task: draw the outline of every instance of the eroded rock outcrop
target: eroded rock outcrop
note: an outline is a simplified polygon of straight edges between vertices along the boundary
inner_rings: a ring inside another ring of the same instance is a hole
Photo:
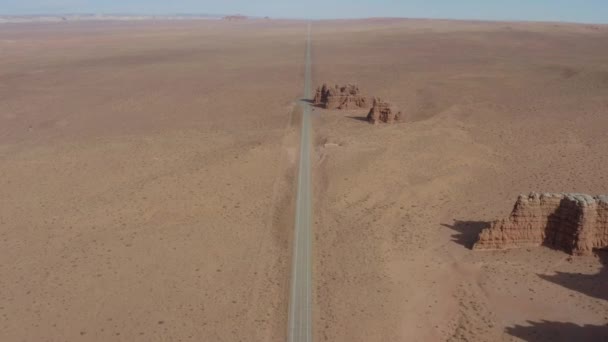
[[[375,97],[373,101],[373,105],[367,117],[368,121],[373,124],[380,123],[393,123],[400,119],[401,113],[393,106],[390,103],[383,101],[379,98]]]
[[[358,86],[350,84],[343,86],[336,85],[332,87],[324,83],[322,86],[317,88],[313,103],[327,109],[346,109],[369,108],[370,104],[368,99],[364,96],[362,96]]]
[[[563,250],[571,254],[580,255],[592,254],[593,249],[608,248],[608,196],[592,196],[581,194],[570,194],[532,193],[528,195],[520,195],[509,217],[505,219],[494,222],[490,228],[485,229],[480,233],[479,238],[473,249],[482,250],[503,249],[543,245]]]

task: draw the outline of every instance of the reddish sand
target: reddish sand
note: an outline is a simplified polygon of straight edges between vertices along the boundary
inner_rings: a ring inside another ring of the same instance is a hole
[[[298,133],[296,103],[302,91],[306,26],[302,23],[281,24],[198,22],[46,24],[1,26],[0,31],[0,158],[2,201],[0,209],[0,341],[193,341],[284,340],[286,328],[293,180]]]
[[[285,340],[299,112],[296,103],[302,93],[306,28],[305,22],[252,21],[117,22],[1,25],[0,30],[0,283],[0,341],[281,341]],[[382,19],[362,21],[326,21],[313,23],[313,83],[352,83],[398,106],[404,118],[394,125],[370,125],[364,120],[368,110],[330,111],[315,108],[314,227],[315,341],[541,341],[602,339],[608,335],[608,275],[597,257],[574,257],[544,247],[494,252],[474,252],[469,249],[480,229],[492,220],[507,216],[517,195],[533,191],[608,194],[608,112],[608,29],[604,26],[562,24],[466,22]]]
[[[346,112],[315,110],[319,114],[315,126],[318,142],[317,191],[317,316],[316,335],[322,341],[492,341],[513,340],[540,341],[604,340],[608,339],[608,276],[595,257],[571,259],[567,254],[543,248],[478,253],[469,250],[478,232],[490,221],[508,216],[517,195],[533,191],[608,194],[608,133],[608,61],[602,57],[608,55],[608,28],[583,25],[487,23],[413,20],[380,20],[370,21],[317,23],[314,32],[314,82],[354,83],[397,105],[404,113],[405,123],[373,126],[364,122],[366,111]]]

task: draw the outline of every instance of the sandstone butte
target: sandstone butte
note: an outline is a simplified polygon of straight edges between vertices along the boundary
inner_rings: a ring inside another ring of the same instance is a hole
[[[380,123],[393,123],[399,120],[402,112],[398,112],[396,108],[389,103],[381,100],[380,98],[375,97],[373,101],[373,105],[367,117],[367,121],[373,124]]]
[[[495,222],[479,234],[478,242],[474,245],[473,250],[491,250],[535,246],[546,246],[564,251],[574,255],[590,255],[594,249],[600,249],[608,247],[608,195],[597,196],[593,197],[585,194],[551,193],[532,193],[528,195],[520,195],[509,217]]]
[[[368,99],[362,95],[357,85],[349,84],[342,86],[336,85],[332,88],[326,84],[321,85],[323,86],[317,88],[313,103],[327,109],[345,109],[368,108],[370,107]]]

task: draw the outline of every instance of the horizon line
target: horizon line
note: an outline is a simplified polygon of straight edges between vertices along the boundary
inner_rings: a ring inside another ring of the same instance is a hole
[[[24,17],[58,17],[81,16],[105,16],[126,17],[130,16],[149,17],[164,17],[181,16],[222,18],[228,16],[234,16],[239,15],[254,19],[262,19],[266,18],[284,20],[332,21],[347,20],[386,19],[417,20],[432,20],[481,22],[494,23],[553,23],[599,25],[608,25],[608,21],[604,22],[582,21],[558,20],[520,19],[491,19],[469,18],[430,17],[381,16],[366,16],[313,18],[281,16],[269,16],[249,15],[241,13],[222,14],[214,13],[182,13],[178,12],[156,13],[118,12],[65,12],[61,13],[46,13],[0,14],[0,17],[11,17],[15,18]]]

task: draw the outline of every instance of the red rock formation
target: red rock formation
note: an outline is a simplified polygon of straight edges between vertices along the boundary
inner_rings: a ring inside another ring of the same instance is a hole
[[[532,193],[528,196],[520,195],[509,218],[494,222],[490,228],[485,229],[480,233],[479,238],[473,249],[478,250],[491,250],[543,245],[563,250],[571,254],[580,255],[590,254],[595,249],[608,247],[608,196],[592,196],[581,194],[544,194]]]
[[[367,98],[361,95],[358,86],[349,84],[345,86],[340,86],[336,85],[333,87],[328,86],[327,84],[323,84],[323,86],[317,88],[313,103],[328,109],[342,109],[365,108],[369,108],[369,102]]]
[[[368,121],[373,124],[380,123],[392,123],[399,120],[402,112],[398,112],[390,103],[383,101],[379,98],[375,97],[373,103],[373,105],[367,117]]]

